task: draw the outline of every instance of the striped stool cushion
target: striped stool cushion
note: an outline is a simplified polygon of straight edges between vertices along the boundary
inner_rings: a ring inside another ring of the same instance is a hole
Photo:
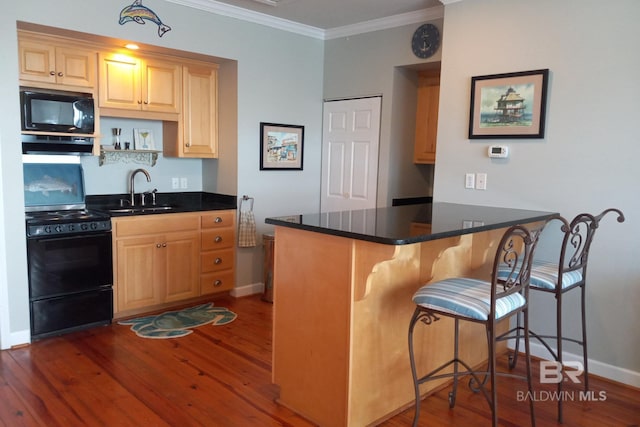
[[[558,265],[559,264],[545,261],[534,261],[532,267],[530,286],[533,287],[548,289],[555,289],[558,285]],[[562,288],[568,287],[582,281],[583,278],[581,270],[576,270],[574,271],[562,273]]]
[[[479,320],[488,320],[491,300],[491,286],[489,282],[468,278],[451,278],[423,286],[413,296],[414,303],[425,308],[444,312]],[[525,298],[518,292],[501,298],[496,301],[495,319],[499,319],[526,304]]]
[[[555,289],[558,285],[558,264],[551,262],[539,260],[534,260],[532,264],[532,268],[530,280],[530,286],[533,288],[539,288],[551,290]],[[563,289],[582,281],[583,277],[580,270],[573,271],[564,273],[562,277],[562,285]],[[504,279],[509,272],[510,271],[500,268],[498,271],[498,278]]]

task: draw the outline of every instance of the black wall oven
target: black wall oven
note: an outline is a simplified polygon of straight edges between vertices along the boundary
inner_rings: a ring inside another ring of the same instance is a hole
[[[31,331],[32,340],[111,323],[113,315],[113,294],[112,290],[113,276],[111,226],[110,216],[104,212],[85,210],[84,197],[83,172],[80,164],[24,164],[27,253]]]

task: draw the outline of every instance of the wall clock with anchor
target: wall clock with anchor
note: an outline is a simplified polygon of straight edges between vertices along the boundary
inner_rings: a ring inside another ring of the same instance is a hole
[[[417,28],[413,35],[411,44],[413,52],[417,57],[424,59],[431,57],[438,49],[440,44],[440,33],[437,27],[432,24],[424,24]]]

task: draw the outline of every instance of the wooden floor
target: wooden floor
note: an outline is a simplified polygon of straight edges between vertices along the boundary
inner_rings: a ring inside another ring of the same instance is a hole
[[[271,384],[271,304],[262,302],[258,296],[236,299],[229,297],[216,301],[216,305],[227,307],[238,314],[236,321],[224,326],[203,325],[186,337],[163,340],[137,338],[128,326],[113,325],[42,340],[25,347],[0,352],[0,424],[7,426],[268,426],[309,426],[314,425],[275,403],[278,388]],[[579,387],[569,387],[575,394],[575,400],[565,399],[565,427],[639,426],[640,422],[640,391],[611,383],[592,377],[592,389],[599,401],[579,401]],[[490,426],[490,411],[482,396],[469,391],[465,384],[461,386],[455,409],[448,409],[447,389],[423,400],[420,426]],[[526,390],[522,381],[501,378],[499,389],[499,415],[503,426],[529,426],[528,404],[519,399],[517,393]],[[539,427],[560,425],[555,420],[555,402],[542,395],[536,395],[536,421]],[[389,427],[412,425],[413,410],[409,409],[380,424]],[[554,390],[548,387],[536,391]]]

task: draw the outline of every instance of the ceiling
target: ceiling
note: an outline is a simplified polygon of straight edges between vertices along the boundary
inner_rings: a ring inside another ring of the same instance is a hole
[[[217,1],[261,13],[326,30],[333,28],[346,26],[368,21],[441,6],[440,0],[277,0],[277,6],[272,6],[261,1],[266,1],[270,3],[276,1],[270,0],[217,0]]]
[[[302,33],[323,38],[331,38],[331,34],[345,35],[352,34],[414,23],[443,17],[443,5],[459,0],[167,0],[169,1],[224,15],[277,27],[281,29]]]

